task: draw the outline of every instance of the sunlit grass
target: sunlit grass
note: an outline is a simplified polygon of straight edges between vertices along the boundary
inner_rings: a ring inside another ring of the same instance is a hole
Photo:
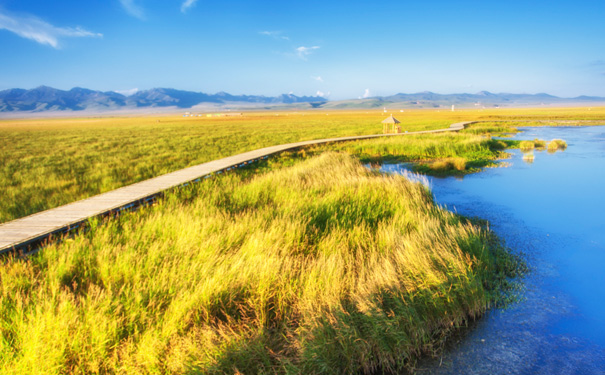
[[[503,150],[516,142],[505,140],[494,140],[488,137],[465,133],[444,133],[440,134],[410,135],[402,137],[382,138],[331,145],[330,148],[345,151],[365,162],[379,162],[384,161],[411,162],[415,163],[412,167],[415,171],[430,174],[460,174],[476,172],[485,167],[497,165],[498,160],[506,156]]]
[[[28,259],[4,259],[0,272],[0,372],[9,374],[166,373],[215,373],[276,374],[288,373],[343,374],[379,371],[394,372],[411,367],[420,353],[433,351],[446,334],[506,298],[507,280],[520,268],[489,232],[435,205],[428,189],[398,176],[388,176],[369,171],[347,154],[326,153],[301,163],[284,160],[293,166],[264,173],[262,168],[249,181],[250,170],[215,178],[177,192],[155,206],[95,225],[85,234],[48,247]]]
[[[0,222],[7,221],[186,167],[266,146],[319,138],[382,133],[382,121],[387,115],[382,110],[334,111],[317,111],[245,113],[243,117],[230,117],[220,118],[161,116],[58,119],[0,120],[0,192]],[[435,110],[407,110],[396,115],[401,122],[403,131],[427,130],[448,127],[451,123],[465,121],[488,121],[469,126],[468,132],[480,134],[513,131],[514,126],[544,125],[543,122],[530,123],[526,121],[556,120],[566,125],[604,122],[605,108],[546,108],[536,109],[460,110],[455,112]],[[490,132],[489,127],[498,128]]]
[[[559,150],[564,150],[567,148],[567,144],[564,140],[558,139],[554,139],[548,143],[547,151],[552,152]]]
[[[311,112],[301,113],[286,112],[276,113],[252,113],[239,118],[220,118],[146,117],[124,118],[11,120],[0,121],[0,192],[0,222],[20,217],[193,165],[268,146],[304,140],[379,133],[384,115],[376,111],[371,113],[359,112],[330,112],[329,117],[324,113]],[[406,115],[406,131],[446,128],[452,121],[446,116],[429,117],[419,111]]]
[[[127,373],[341,373],[398,372],[410,368],[419,354],[436,351],[450,331],[508,299],[509,279],[523,269],[488,230],[435,205],[428,189],[398,176],[387,176],[366,170],[359,161],[400,160],[436,167],[431,173],[467,173],[495,162],[505,149],[521,142],[490,139],[490,135],[551,116],[565,122],[577,118],[595,122],[605,117],[605,110],[544,110],[442,111],[410,111],[399,117],[407,131],[441,128],[462,120],[491,120],[487,125],[456,134],[408,136],[335,144],[298,151],[296,159],[285,155],[169,194],[160,204],[101,223],[94,221],[89,232],[54,244],[28,259],[4,258],[0,273],[0,373]],[[308,139],[381,132],[382,112],[265,113],[237,119],[175,118],[91,119],[0,122],[2,145],[2,221],[191,165],[269,145]]]

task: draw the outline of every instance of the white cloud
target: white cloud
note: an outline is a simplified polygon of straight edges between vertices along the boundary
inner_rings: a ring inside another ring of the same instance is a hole
[[[298,57],[304,60],[306,60],[306,57],[312,53],[316,50],[320,48],[319,46],[315,46],[309,47],[302,46],[297,48],[296,49],[296,53]]]
[[[196,4],[197,0],[186,0],[182,3],[181,7],[181,11],[182,13],[186,13],[187,10],[192,7]]]
[[[139,5],[135,3],[135,0],[119,0],[122,6],[126,11],[126,12],[135,17],[141,19],[145,19],[145,15],[142,6]]]
[[[290,40],[290,38],[286,36],[284,36],[282,31],[260,31],[259,34],[261,35],[268,36],[275,39],[282,40]]]
[[[125,96],[129,96],[133,95],[139,91],[139,89],[137,88],[132,88],[134,89],[116,90],[114,91]]]
[[[322,77],[320,76],[311,76],[311,78],[319,82],[322,82],[323,84],[324,81]]]
[[[326,98],[326,99],[330,96],[330,92],[325,93],[319,90],[316,92],[316,96],[323,97],[321,98]]]
[[[365,89],[363,96],[359,97],[360,99],[364,98],[368,98],[372,95],[371,94],[369,89]]]
[[[74,28],[68,27],[56,27],[32,15],[13,15],[0,8],[0,29],[4,29],[14,33],[24,38],[31,39],[41,44],[45,44],[58,49],[60,45],[59,39],[63,37],[102,37],[103,35],[99,33],[94,33],[78,27]]]

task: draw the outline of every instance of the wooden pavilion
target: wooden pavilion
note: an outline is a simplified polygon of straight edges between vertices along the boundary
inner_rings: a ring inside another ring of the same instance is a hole
[[[401,133],[401,126],[400,126],[396,124],[400,124],[400,121],[393,117],[392,113],[389,117],[382,121],[383,127],[383,133],[387,134],[390,133]]]

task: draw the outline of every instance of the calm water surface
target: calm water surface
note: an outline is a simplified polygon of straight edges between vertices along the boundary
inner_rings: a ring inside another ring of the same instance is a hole
[[[591,127],[527,128],[514,139],[565,139],[568,144],[567,150],[550,154],[545,151],[535,151],[534,163],[523,162],[521,151],[514,151],[509,167],[489,169],[463,178],[428,178],[437,202],[461,214],[488,219],[493,230],[516,252],[523,252],[532,270],[523,281],[525,289],[522,293],[524,300],[504,310],[491,311],[458,337],[454,338],[442,357],[420,362],[419,373],[444,374],[605,374],[605,126]],[[405,170],[405,165],[384,165],[383,170],[397,173]]]

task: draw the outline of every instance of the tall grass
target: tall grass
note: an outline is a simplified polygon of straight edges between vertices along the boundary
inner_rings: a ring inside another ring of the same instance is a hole
[[[473,134],[444,133],[438,134],[413,135],[393,138],[381,138],[336,144],[329,147],[332,149],[341,150],[355,156],[365,162],[393,161],[406,162],[416,162],[413,168],[418,172],[430,174],[459,174],[475,172],[484,167],[496,164],[496,160],[507,156],[502,150],[515,142],[499,140],[494,140],[487,137]]]
[[[226,175],[177,192],[156,205],[92,227],[89,232],[50,246],[28,259],[4,259],[0,271],[0,371],[4,374],[172,373],[209,373],[277,374],[294,373],[340,374],[400,371],[411,368],[420,353],[433,351],[451,330],[482,314],[488,307],[501,301],[518,264],[499,244],[491,233],[435,205],[428,189],[398,176],[387,176],[369,171],[347,154],[326,153],[318,157],[248,179],[249,170]]]
[[[558,150],[564,150],[567,148],[567,144],[564,140],[558,139],[553,139],[552,141],[548,143],[547,150],[550,152],[554,152]]]

